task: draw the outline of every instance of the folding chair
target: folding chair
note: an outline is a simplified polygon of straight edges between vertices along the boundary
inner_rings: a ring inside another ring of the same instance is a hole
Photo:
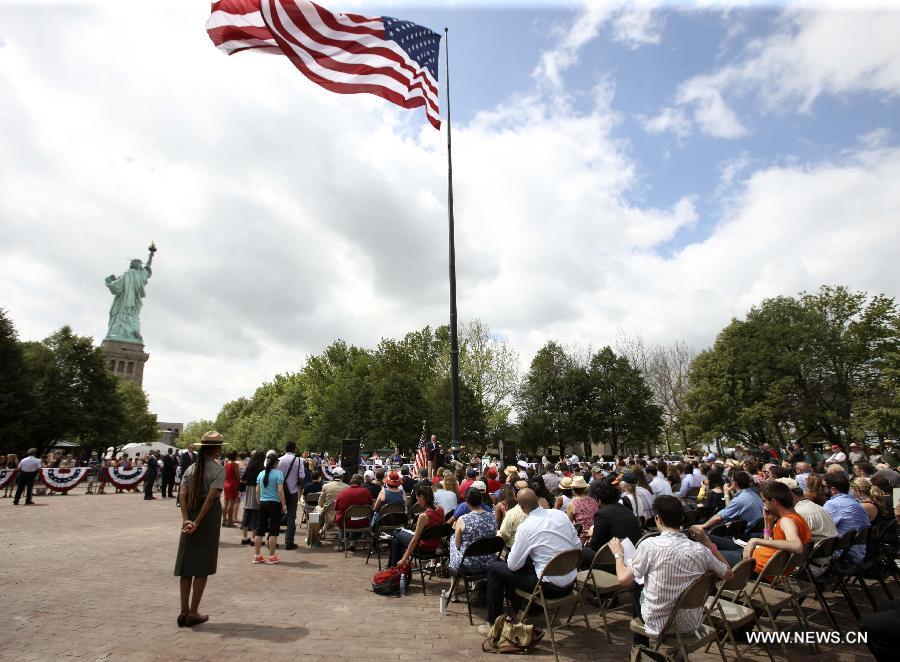
[[[308,527],[309,514],[314,511],[317,506],[321,493],[312,493],[304,496],[301,517],[301,521],[297,528],[301,528],[305,522]]]
[[[342,529],[345,558],[349,555],[350,540],[348,534],[353,533],[357,534],[359,538],[368,540],[371,550],[372,538],[372,531],[369,525],[373,510],[370,505],[350,505],[344,512],[342,523]],[[364,520],[365,526],[357,528],[347,528],[348,522],[353,520],[357,521]]]
[[[366,560],[367,565],[374,549],[377,557],[379,570],[379,573],[382,568],[381,555],[381,547],[382,543],[390,545],[392,540],[394,531],[405,527],[407,523],[407,517],[405,511],[397,513],[379,514],[373,529],[372,540]]]
[[[424,507],[419,504],[418,502],[414,502],[408,509],[408,517],[411,528],[415,528],[417,518],[424,511]]]
[[[707,598],[706,603],[706,609],[709,619],[713,625],[725,629],[726,634],[720,646],[724,660],[724,647],[729,641],[734,648],[736,657],[739,662],[742,658],[741,651],[735,634],[736,630],[751,626],[751,630],[758,627],[758,619],[756,610],[741,603],[747,586],[755,566],[755,561],[751,559],[745,559],[739,563],[732,569],[734,574],[731,579],[719,582],[716,594]],[[732,601],[724,599],[721,594],[726,590],[736,598]],[[771,660],[774,660],[767,646],[762,645]],[[744,648],[744,653],[753,646],[749,645]],[[708,652],[712,642],[705,647]]]
[[[320,514],[320,525],[321,527],[319,537],[320,544],[325,541],[326,536],[333,535],[336,543],[337,539],[337,529],[334,524],[335,512],[335,501],[331,500],[323,509]]]
[[[416,561],[421,575],[423,595],[426,593],[424,561],[436,561],[436,568],[441,567],[449,560],[448,540],[454,529],[449,524],[439,524],[425,528],[420,536],[419,543],[411,556],[411,561]],[[421,550],[421,542],[429,540],[439,540],[438,547],[433,551]],[[432,577],[436,571],[432,569],[428,572]]]
[[[543,578],[561,576],[565,575],[577,570],[581,560],[581,547],[557,553],[547,564],[539,576],[534,588],[531,592],[515,588],[515,595],[527,600],[527,604],[516,620],[521,621],[526,620],[532,604],[539,604],[543,609],[547,627],[549,631],[555,657],[558,662],[559,656],[554,631],[554,624],[561,609],[569,605],[577,605],[580,601],[586,626],[589,631],[590,626],[583,602],[583,591],[573,588],[569,594],[556,598],[545,597],[543,590]],[[551,610],[553,614],[551,619]]]
[[[837,537],[832,537],[806,543],[807,552],[804,560],[800,563],[792,576],[783,578],[783,586],[793,594],[801,608],[804,600],[811,595],[815,597],[821,608],[812,612],[807,618],[808,622],[816,613],[824,612],[828,618],[830,624],[835,631],[839,629],[836,619],[824,595],[825,585],[821,571],[825,566],[815,562],[823,559],[830,562]]]
[[[631,632],[650,638],[653,651],[660,652],[663,646],[672,651],[678,650],[684,660],[689,659],[688,654],[715,642],[724,660],[725,656],[719,641],[716,630],[707,623],[701,622],[693,633],[679,633],[677,627],[677,615],[681,610],[692,609],[701,609],[706,617],[706,600],[716,574],[708,572],[694,580],[680,595],[664,626],[657,635],[652,635],[647,632],[644,623],[640,617],[633,618],[629,624]]]
[[[780,582],[782,577],[788,569],[793,556],[790,552],[783,550],[778,550],[769,559],[757,577],[748,584],[742,600],[746,605],[766,612],[771,628],[775,632],[781,632],[776,618],[785,608],[790,607],[793,611],[801,630],[808,630],[808,623],[803,612],[792,594],[775,588]],[[731,591],[722,591],[727,600],[734,600],[736,596]],[[781,646],[786,658],[789,658],[785,643],[781,641]],[[812,646],[817,653],[818,645],[813,642]]]
[[[376,517],[379,518],[389,514],[398,513],[406,514],[406,506],[402,503],[397,502],[393,503],[383,504],[377,512]]]
[[[589,591],[594,595],[598,602],[608,643],[612,643],[608,625],[607,613],[614,597],[623,593],[630,593],[631,588],[620,584],[615,574],[599,569],[599,566],[610,566],[615,567],[615,559],[608,543],[595,552],[589,569],[578,572],[576,579],[576,587],[580,592]],[[571,620],[575,611],[575,604],[573,606],[566,623]],[[621,606],[629,606],[628,602]]]
[[[893,596],[887,585],[884,574],[887,563],[893,564],[894,554],[889,554],[886,560],[885,556],[886,550],[890,549],[890,538],[896,538],[897,523],[895,519],[890,521],[881,522],[870,529],[868,534],[865,558],[860,568],[860,577],[873,576],[879,583],[888,600],[893,600]]]
[[[654,537],[659,536],[661,532],[659,531],[655,531],[646,533],[640,538],[635,546],[637,548],[643,542],[647,539]]]
[[[862,576],[862,565],[865,561],[858,563],[852,559],[852,549],[858,545],[864,545],[868,553],[866,542],[868,537],[869,529],[865,528],[855,531],[851,531],[841,536],[836,544],[836,556],[831,565],[833,575],[839,588],[844,596],[855,618],[859,620],[861,616],[858,606],[850,591],[850,580],[855,577],[862,588],[873,610],[877,607],[873,596]]]
[[[472,557],[492,555],[497,559],[504,546],[504,541],[501,537],[494,535],[477,539],[468,545],[463,553],[459,568],[455,574],[448,595],[452,597],[459,582],[462,581],[465,591],[468,615],[470,625],[474,625],[472,615],[470,596],[469,581],[485,579],[487,575],[486,571],[473,572],[467,569],[466,561]]]

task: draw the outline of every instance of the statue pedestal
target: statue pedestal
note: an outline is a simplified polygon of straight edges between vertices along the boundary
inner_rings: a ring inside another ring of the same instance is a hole
[[[104,339],[101,348],[107,359],[110,370],[118,377],[131,381],[142,387],[144,365],[149,358],[149,354],[145,353],[143,344],[125,342],[116,340]]]

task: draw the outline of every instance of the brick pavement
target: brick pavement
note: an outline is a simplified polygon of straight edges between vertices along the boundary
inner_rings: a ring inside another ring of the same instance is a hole
[[[240,531],[223,529],[218,573],[210,579],[200,611],[210,614],[210,622],[192,629],[177,628],[178,584],[173,572],[180,517],[172,500],[143,501],[139,494],[82,495],[80,488],[76,495],[37,498],[37,507],[13,506],[10,499],[0,499],[3,565],[3,632],[0,659],[17,661],[74,658],[94,660],[276,660],[299,659],[350,660],[497,660],[499,656],[482,654],[476,629],[468,625],[464,604],[453,604],[447,617],[438,613],[438,594],[448,581],[430,582],[428,595],[423,597],[416,578],[410,595],[402,599],[377,596],[368,589],[376,564],[364,565],[364,554],[346,559],[330,547],[280,552],[284,562],[279,566],[252,566],[252,551],[240,545]],[[631,642],[624,613],[611,616],[612,645],[607,643],[601,629],[586,633],[582,620],[562,635],[560,646],[562,660],[626,660]],[[872,659],[862,647],[822,647],[828,659],[852,662]],[[548,639],[528,659],[553,660]],[[795,646],[789,649],[793,660],[814,659],[807,649]],[[589,607],[592,627],[599,628],[600,615]],[[842,606],[841,622],[851,629],[852,622]],[[719,656],[699,656],[691,659],[714,660]],[[750,659],[768,659],[757,651]]]

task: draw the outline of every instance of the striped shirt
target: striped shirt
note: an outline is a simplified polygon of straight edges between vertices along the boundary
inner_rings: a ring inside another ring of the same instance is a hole
[[[641,614],[648,634],[655,635],[661,631],[671,614],[677,600],[686,588],[709,570],[722,577],[729,568],[714,556],[712,552],[702,544],[690,540],[680,532],[664,531],[661,535],[643,541],[638,548],[631,564],[635,577],[644,579],[644,587],[641,599]],[[679,611],[676,622],[677,630],[682,633],[695,632],[702,622],[703,608]]]

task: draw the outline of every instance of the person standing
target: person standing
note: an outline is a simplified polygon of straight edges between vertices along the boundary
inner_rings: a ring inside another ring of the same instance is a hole
[[[152,453],[148,453],[146,464],[146,471],[144,479],[144,499],[147,500],[156,499],[153,495],[153,490],[158,474],[158,465],[156,459]]]
[[[283,473],[276,468],[280,462],[274,450],[267,453],[264,471],[260,472],[257,478],[257,486],[259,502],[258,521],[255,539],[255,553],[253,564],[259,564],[265,563],[272,565],[280,563],[280,559],[275,553],[280,527],[281,514],[287,511]],[[267,561],[261,553],[262,537],[268,533],[268,547],[269,555]]]
[[[224,519],[222,525],[225,528],[230,528],[234,526],[238,508],[240,475],[240,471],[237,459],[237,451],[231,450],[227,455],[226,461],[224,465],[225,476],[224,489]]]
[[[26,494],[25,505],[33,505],[33,488],[37,473],[41,468],[41,462],[37,456],[38,452],[36,448],[30,448],[27,452],[27,456],[20,461],[18,465],[18,473],[16,477],[17,486],[14,498],[14,505],[18,505],[24,490]]]
[[[434,476],[437,462],[437,456],[439,451],[439,447],[436,435],[432,434],[430,440],[426,445],[427,461],[428,476]]]
[[[174,574],[180,578],[181,611],[176,622],[181,627],[197,625],[208,621],[208,615],[201,615],[198,610],[209,576],[216,573],[222,514],[220,497],[224,487],[224,469],[216,460],[224,443],[222,434],[210,430],[202,436],[196,461],[189,466],[183,475],[179,493],[183,521]]]
[[[304,463],[296,454],[296,442],[290,441],[285,444],[285,453],[281,457],[278,463],[278,468],[284,476],[287,523],[285,535],[285,550],[293,550],[299,547],[295,544],[296,524],[296,517],[300,487],[305,476]]]
[[[167,454],[162,457],[161,494],[162,498],[166,498],[173,497],[174,486],[175,484],[176,464],[173,448],[169,448]]]

